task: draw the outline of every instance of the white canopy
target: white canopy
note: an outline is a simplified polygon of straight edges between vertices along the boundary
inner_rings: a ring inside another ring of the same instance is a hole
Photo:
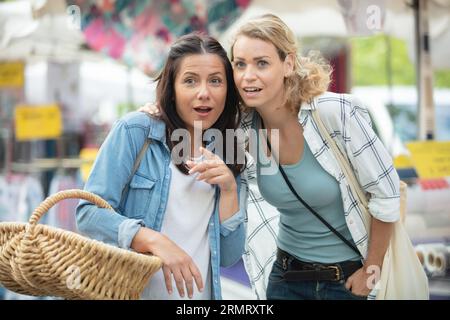
[[[328,36],[333,37],[366,36],[382,32],[407,40],[411,57],[414,61],[415,44],[414,11],[407,3],[411,1],[401,0],[390,1],[384,0],[317,0],[313,1],[301,0],[253,0],[245,12],[222,36],[220,40],[226,47],[230,46],[234,34],[240,25],[251,18],[266,13],[272,13],[277,15],[288,24],[298,37]],[[450,69],[450,14],[450,0],[429,0],[430,12],[430,28],[432,64],[435,69]]]
[[[19,1],[0,3],[0,60],[45,60],[49,58],[60,61],[68,61],[88,59],[99,60],[99,55],[90,51],[81,49],[84,42],[84,37],[81,31],[67,10],[66,2],[63,0],[41,1],[35,0],[27,0],[25,1]]]

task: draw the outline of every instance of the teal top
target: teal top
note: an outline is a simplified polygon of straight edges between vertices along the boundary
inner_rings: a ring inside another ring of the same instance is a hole
[[[311,213],[291,192],[279,170],[274,174],[265,174],[261,169],[268,165],[269,161],[263,151],[261,141],[263,136],[258,135],[258,154],[257,181],[261,194],[267,202],[277,208],[280,213],[278,241],[277,245],[281,249],[293,255],[302,261],[324,263],[334,263],[349,260],[357,260],[361,258]],[[305,139],[302,158],[295,164],[282,166],[292,185],[301,198],[314,209],[332,226],[348,240],[354,243],[346,223],[340,189],[337,181],[323,169],[312,153]]]

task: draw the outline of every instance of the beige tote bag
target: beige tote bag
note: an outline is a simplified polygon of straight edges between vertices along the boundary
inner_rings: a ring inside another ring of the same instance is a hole
[[[400,213],[401,219],[394,223],[393,231],[389,246],[385,255],[383,263],[379,282],[375,285],[378,290],[376,300],[424,300],[429,299],[429,295],[428,280],[424,270],[415,252],[414,248],[404,227],[403,222],[405,218],[406,204],[406,184],[400,180],[400,188],[401,198]],[[363,213],[364,223],[367,233],[370,234],[371,216],[368,209],[368,201],[363,190],[359,184],[351,167],[347,159],[341,152],[335,141],[331,137],[320,118],[319,114],[317,110],[313,110],[312,115],[322,135],[327,141],[331,148],[344,174],[352,192],[358,200],[358,205]]]

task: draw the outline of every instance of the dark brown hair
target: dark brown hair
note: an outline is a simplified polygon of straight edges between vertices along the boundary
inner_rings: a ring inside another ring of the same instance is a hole
[[[226,148],[227,142],[226,133],[226,129],[237,129],[241,115],[239,107],[239,95],[234,82],[232,66],[228,58],[225,50],[217,40],[207,35],[196,33],[191,33],[181,37],[171,46],[166,63],[160,74],[154,81],[158,81],[156,92],[156,96],[160,111],[160,117],[166,124],[166,141],[171,151],[175,145],[171,140],[171,134],[175,129],[186,128],[185,124],[176,111],[175,94],[175,79],[179,69],[182,59],[190,55],[203,54],[213,54],[218,56],[222,60],[225,70],[227,86],[227,91],[224,110],[217,120],[209,129],[218,129],[222,133],[223,139],[223,159],[227,159],[226,154]],[[231,164],[226,164],[236,176],[242,169],[243,166],[235,163]],[[188,170],[185,164],[176,165],[183,173],[187,174]],[[236,141],[233,141],[234,147],[235,161],[237,153],[237,146]]]

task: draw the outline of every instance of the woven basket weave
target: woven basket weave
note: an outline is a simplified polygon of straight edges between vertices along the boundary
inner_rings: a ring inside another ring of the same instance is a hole
[[[80,190],[65,190],[57,193],[49,197],[36,208],[30,218],[28,223],[0,223],[0,283],[5,287],[18,293],[37,296],[57,296],[69,299],[138,299],[149,279],[162,265],[161,259],[155,256],[140,254],[111,246],[95,240],[89,239],[75,233],[37,223],[44,213],[61,200],[71,198],[77,198],[86,200],[102,208],[112,209],[108,203],[96,195]]]

